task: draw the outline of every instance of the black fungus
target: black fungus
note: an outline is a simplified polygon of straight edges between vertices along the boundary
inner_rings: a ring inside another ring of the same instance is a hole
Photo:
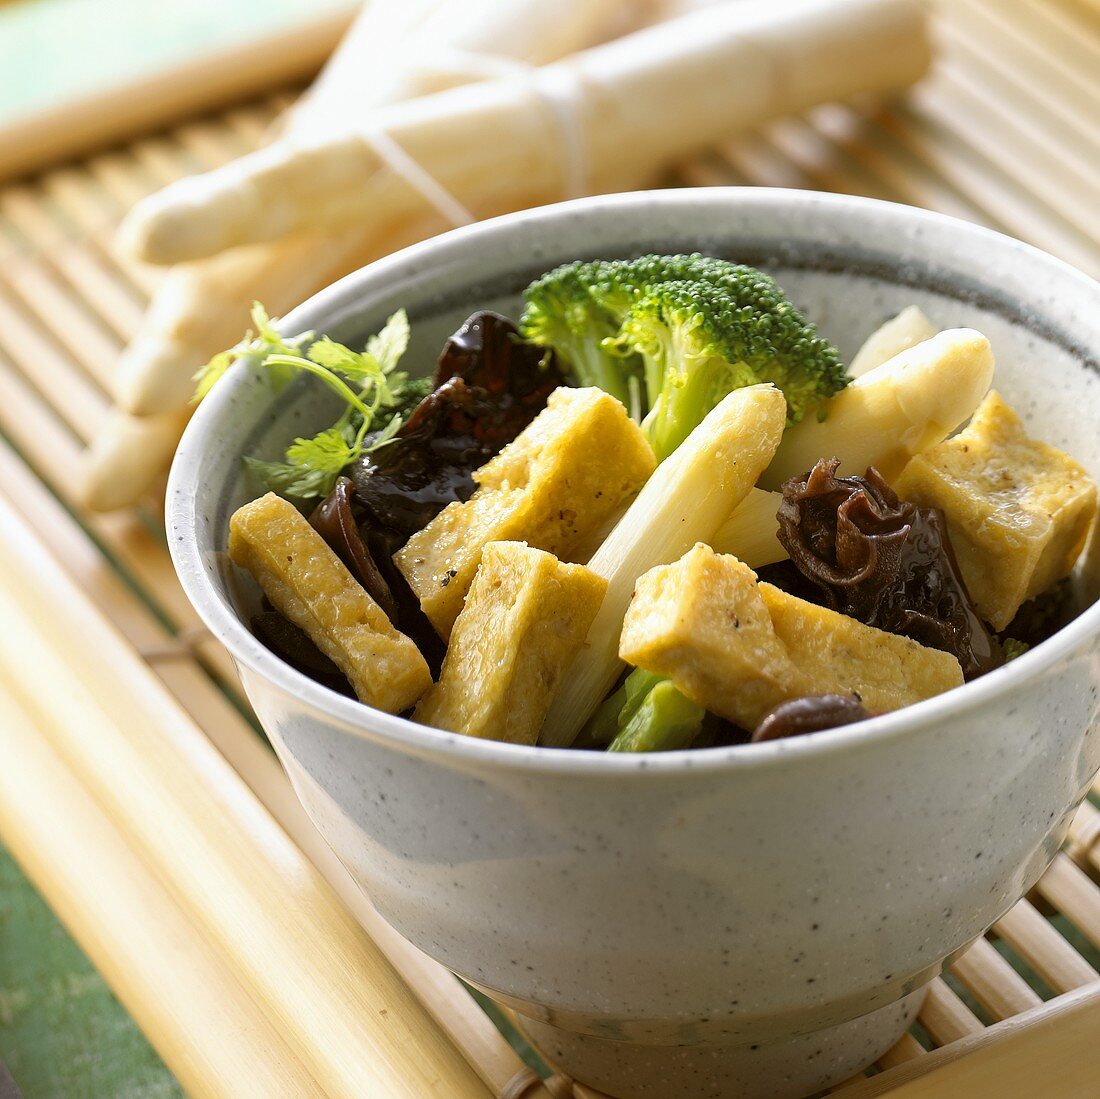
[[[402,533],[405,540],[428,524],[448,503],[467,500],[476,488],[472,474],[510,442],[544,409],[548,395],[564,380],[544,349],[520,342],[514,323],[491,311],[472,315],[445,344],[436,370],[435,386],[389,443],[363,456],[349,471],[359,499],[379,526]]]
[[[340,670],[326,655],[321,652],[307,634],[274,609],[266,608],[252,618],[250,623],[255,636],[280,658],[297,670],[326,686],[345,694],[354,695],[350,685]]]
[[[1022,605],[1013,619],[1000,636],[1004,639],[1012,639],[1033,648],[1063,628],[1081,612],[1081,602],[1072,577],[1068,577]]]
[[[756,742],[796,736],[863,721],[872,716],[856,699],[850,696],[828,694],[826,695],[805,697],[787,701],[774,708],[760,721],[752,735],[752,741]]]
[[[548,396],[564,380],[546,350],[520,342],[515,325],[502,315],[487,311],[473,314],[444,345],[434,379],[434,389],[420,402],[392,440],[360,458],[310,516],[310,522],[395,625],[416,644],[436,677],[446,649],[392,558],[412,534],[424,528],[448,503],[467,500],[476,488],[472,474],[510,442],[544,409]],[[323,682],[348,688],[342,676],[305,634],[272,610],[253,620],[253,628],[265,643],[291,664]]]
[[[820,460],[808,475],[785,482],[778,514],[779,538],[799,573],[815,586],[819,603],[878,628],[956,655],[968,680],[1003,664],[1003,652],[974,609],[952,551],[942,511],[901,501],[873,467],[862,477],[837,477],[838,458]]]
[[[398,607],[392,593],[362,536],[352,510],[354,491],[351,481],[340,477],[331,493],[315,509],[308,519],[310,523],[384,612],[393,624],[397,624]]]

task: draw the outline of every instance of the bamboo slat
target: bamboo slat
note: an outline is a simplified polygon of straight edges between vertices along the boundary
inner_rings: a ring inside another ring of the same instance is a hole
[[[1100,981],[1100,976],[1090,963],[1081,956],[1027,900],[1022,900],[995,924],[993,930],[1012,945],[1016,951],[1037,973],[1054,992],[1061,993]]]
[[[185,911],[230,961],[231,968],[327,1093],[334,1096],[480,1096],[488,1093],[469,1065],[427,1017],[373,943],[356,926],[325,883],[132,650],[53,562],[7,502],[0,505],[0,554],[6,585],[0,596],[0,611],[7,626],[0,639],[0,674],[104,808]],[[324,943],[324,950],[302,950],[306,943]]]
[[[920,1023],[937,1045],[944,1046],[981,1031],[984,1025],[950,988],[942,978],[937,977],[932,981],[920,1014]]]
[[[405,943],[379,919],[310,824],[273,757],[235,710],[206,680],[205,691],[190,662],[178,659],[158,665],[158,670],[206,721],[217,750],[243,775],[247,775],[252,788],[288,831],[306,847],[313,864],[325,871],[347,905],[400,969],[405,980],[463,1049],[476,1055],[476,1065],[491,1086],[503,1089],[521,1079],[533,1084],[533,1079],[452,976]],[[0,448],[0,469],[17,477],[5,482],[34,512],[56,549],[62,549],[70,568],[94,569],[87,546],[81,546],[79,536],[47,502],[36,498],[32,489],[11,467],[12,457]],[[119,617],[137,634],[127,638],[150,647],[158,640],[170,640],[146,618],[139,624],[140,610],[127,602],[118,585],[100,576],[97,585],[99,597],[109,601],[112,617]],[[30,644],[24,652],[27,667],[42,668],[42,674],[64,675],[61,661],[49,671],[42,652]],[[6,621],[14,626],[18,612],[0,598]],[[73,702],[68,717],[73,730],[77,710],[84,714],[84,705]],[[112,715],[117,721],[125,708],[121,698],[112,705]],[[152,675],[134,660],[131,672],[147,678]],[[137,697],[128,686],[123,690],[132,710]],[[537,1099],[538,1091],[529,1086],[523,1093]],[[0,675],[5,668],[4,654],[0,652]],[[116,668],[115,682],[123,678]],[[148,713],[145,722],[154,727]]]
[[[290,852],[293,874],[259,874],[266,896],[294,906],[303,889],[319,890],[344,952],[365,941],[345,915],[352,912],[416,998],[394,984],[420,1029],[410,1043],[410,1058],[445,1056],[473,1090],[500,1097],[604,1099],[558,1076],[540,1086],[454,979],[384,926],[306,819],[277,763],[238,708],[233,669],[223,649],[203,634],[173,575],[157,526],[157,501],[133,513],[97,516],[82,511],[73,485],[83,439],[108,408],[105,392],[117,347],[133,333],[160,273],[114,253],[113,229],[131,202],[180,174],[212,166],[258,143],[291,96],[281,92],[0,190],[0,495],[19,505],[19,517],[0,499],[0,612],[27,630],[25,651],[0,638],[0,679],[10,693],[0,699],[0,724],[41,726],[46,761],[39,774],[97,812],[88,835],[126,836],[135,884],[175,917],[181,945],[200,939],[210,966],[223,957],[259,1028],[268,1026],[278,1047],[320,1086],[350,1084],[348,1065],[336,1065],[336,1031],[307,1043],[308,1018],[280,1000],[275,979],[261,971],[257,942],[200,887],[220,882],[258,827],[273,851]],[[903,101],[829,105],[726,144],[679,171],[684,182],[814,187],[924,205],[1027,238],[1093,273],[1100,273],[1100,226],[1091,200],[1100,141],[1100,21],[1083,0],[943,0],[933,5],[942,54],[925,86]],[[953,978],[995,1024],[987,1027],[942,978],[933,982],[918,1021],[934,1050],[910,1035],[879,1061],[879,1074],[832,1090],[851,1099],[896,1093],[922,1080],[936,1097],[1014,1095],[1009,1087],[1039,1078],[1003,1070],[1022,1049],[1038,1065],[1073,1060],[1074,1097],[1100,1092],[1100,1071],[1076,1043],[1100,984],[1093,968],[1044,916],[1048,905],[1100,947],[1100,811],[1085,804],[1071,828],[1070,842],[1033,893],[1042,910],[1023,902],[991,931],[1035,971],[1054,997],[1045,1003],[985,937],[956,962]],[[93,934],[99,916],[90,912],[82,927],[90,952],[161,1049],[200,1049],[206,1042],[150,1001],[157,984],[129,973],[128,943]],[[32,545],[49,544],[67,596],[89,627],[83,648],[45,621],[22,550],[30,528]],[[230,788],[237,793],[214,818],[239,841],[215,853],[210,823],[182,828],[184,852],[216,855],[212,879],[142,830],[151,806],[164,796],[171,835]],[[82,911],[75,876],[61,889],[49,877],[44,832],[24,860],[61,913]],[[182,1066],[174,1052],[168,1061],[194,1094],[216,1094],[214,1069]],[[83,662],[76,688],[53,698],[32,684],[64,677]],[[0,773],[0,826],[10,832],[18,805]],[[301,928],[284,923],[264,931],[269,948],[287,948]],[[236,918],[248,910],[241,894],[259,883],[247,874],[230,893]],[[210,1047],[225,1071],[251,1048],[245,1040],[238,1049]],[[123,798],[107,779],[139,775],[135,798]],[[173,765],[189,776],[179,789],[165,790],[163,775]],[[293,972],[306,983],[321,976],[308,959]],[[76,742],[77,711],[93,744]]]
[[[911,1034],[906,1034],[895,1046],[879,1059],[878,1063],[879,1067],[885,1070],[925,1056],[927,1052]]]
[[[1080,866],[1100,874],[1100,811],[1086,801],[1081,807],[1071,826],[1069,854]]]
[[[1100,889],[1066,854],[1059,854],[1037,887],[1042,896],[1066,916],[1100,950]]]
[[[1011,967],[985,938],[979,938],[963,956],[956,961],[953,971],[994,1019],[1003,1020],[1022,1013],[1041,1004],[1041,999]]]
[[[94,251],[75,242],[73,233],[44,209],[43,197],[28,189],[10,188],[4,190],[0,199],[0,211],[11,225],[25,238],[29,246],[64,278],[75,293],[121,336],[128,339],[137,329],[145,302],[145,294],[134,289],[146,286],[138,277],[128,280],[119,277],[118,264],[105,248]],[[102,234],[105,227],[98,214],[90,209],[84,196],[89,189],[87,176],[64,174],[77,180],[78,196],[75,212],[80,238]],[[64,176],[60,173],[46,181],[47,192],[55,178],[58,184],[56,194],[60,206],[68,205]],[[148,281],[159,279],[160,275],[152,275]]]
[[[153,611],[112,570],[104,569],[101,553],[85,532],[6,445],[0,440],[0,480],[5,498],[17,502],[40,537],[47,540],[70,577],[77,581],[138,652],[146,655],[163,654],[152,661],[153,670],[178,700],[185,700],[190,714],[206,731],[213,744],[318,869],[387,955],[420,1000],[468,1057],[496,1095],[526,1075],[523,1064],[453,976],[396,935],[378,916],[306,816],[276,760],[238,709],[195,663],[187,649],[173,648],[174,636]],[[524,1099],[539,1099],[536,1089],[524,1090]]]
[[[97,804],[39,734],[36,723],[0,689],[0,747],[6,764],[0,770],[0,827],[6,843],[128,1009],[157,1040],[158,1051],[191,1096],[323,1099],[323,1091],[227,969],[224,957],[217,954],[130,849],[122,833],[107,820]],[[46,805],[64,806],[63,812],[42,812]]]
[[[1100,986],[1092,985],[1064,996],[873,1077],[857,1081],[835,1094],[850,1099],[972,1099],[1083,1099],[1097,1094],[1096,1082],[1100,1073],[1100,1045],[1095,1040],[1100,1024]]]

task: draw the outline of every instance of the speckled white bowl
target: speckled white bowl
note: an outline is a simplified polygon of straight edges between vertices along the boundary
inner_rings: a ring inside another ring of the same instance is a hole
[[[464,739],[367,709],[306,679],[260,646],[240,620],[257,593],[225,560],[227,519],[252,494],[238,459],[243,452],[279,452],[291,436],[333,419],[328,393],[307,382],[274,397],[264,381],[242,371],[222,382],[197,413],[180,447],[169,489],[169,535],[177,568],[195,608],[234,656],[251,700],[311,817],[387,920],[421,948],[518,1013],[530,1035],[560,1067],[612,1095],[637,1099],[798,1097],[846,1076],[887,1049],[914,1017],[925,984],[1036,881],[1059,847],[1074,810],[1099,767],[1100,606],[1094,606],[1052,640],[980,681],[894,715],[796,740],[647,757],[558,752]],[[442,339],[475,306],[516,313],[518,292],[532,276],[567,258],[697,249],[767,267],[848,355],[880,320],[916,301],[942,326],[973,325],[990,335],[998,358],[997,384],[1040,435],[1099,471],[1100,286],[1051,258],[1004,237],[944,217],[860,199],[780,190],[712,189],[610,196],[549,207],[462,229],[375,263],[316,296],[286,319],[284,330],[316,329],[348,341],[364,338],[398,305],[409,309],[415,337],[409,361],[429,371]]]

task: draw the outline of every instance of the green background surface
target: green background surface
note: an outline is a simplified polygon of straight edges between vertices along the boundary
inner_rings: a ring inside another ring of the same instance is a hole
[[[43,108],[150,73],[219,47],[236,44],[262,33],[293,26],[304,19],[351,7],[351,0],[185,0],[181,3],[167,3],[162,0],[19,0],[0,4],[0,124]]]
[[[6,849],[0,846],[0,1054],[26,1099],[174,1099],[184,1093],[100,976],[18,868]]]

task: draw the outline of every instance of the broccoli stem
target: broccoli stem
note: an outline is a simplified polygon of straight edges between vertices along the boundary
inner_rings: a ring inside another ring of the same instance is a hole
[[[569,364],[572,368],[577,381],[583,386],[594,386],[602,389],[617,399],[629,410],[631,403],[631,398],[627,374],[624,370],[622,360],[609,354],[598,345],[577,344],[570,349],[573,353]]]
[[[700,731],[705,713],[704,708],[688,699],[668,679],[657,679],[636,704],[632,713],[608,748],[612,752],[636,752],[667,751],[688,748]]]

